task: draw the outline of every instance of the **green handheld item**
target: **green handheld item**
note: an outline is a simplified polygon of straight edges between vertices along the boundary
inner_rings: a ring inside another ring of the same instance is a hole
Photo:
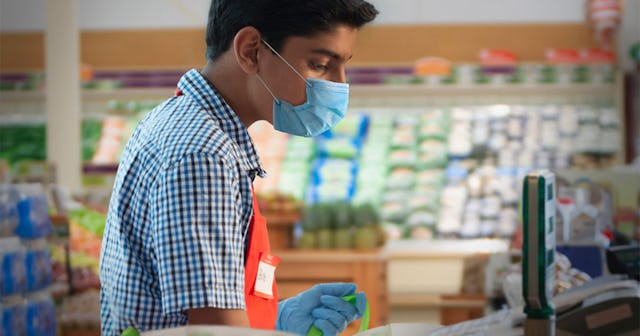
[[[135,328],[131,327],[129,327],[122,332],[121,336],[138,336],[140,335],[139,331]]]
[[[368,300],[366,304],[362,319],[361,320],[359,332],[367,330],[369,325],[370,315],[370,310]],[[312,325],[307,334],[307,336],[322,336],[323,334],[321,330],[316,327]],[[357,293],[352,295],[349,295],[342,297],[343,300],[350,303],[355,306],[356,304],[356,297]]]

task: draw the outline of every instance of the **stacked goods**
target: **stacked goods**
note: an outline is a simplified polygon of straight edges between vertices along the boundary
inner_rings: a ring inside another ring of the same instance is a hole
[[[387,159],[392,131],[393,121],[392,117],[384,115],[378,115],[374,117],[370,117],[368,132],[364,141],[359,160],[359,169],[356,184],[357,188],[352,202],[357,204],[366,203],[380,204],[385,186],[386,177],[388,173],[388,166]]]
[[[374,249],[383,245],[385,240],[385,236],[377,213],[374,206],[369,203],[356,206],[343,200],[323,203],[317,203],[304,207],[302,214],[302,227],[303,231],[297,242],[297,247],[301,249],[357,249],[361,250]]]
[[[47,201],[41,188],[37,185],[0,185],[0,269],[0,331],[7,335],[56,335],[55,309],[50,292],[52,281],[52,271],[48,243],[45,238],[51,233],[51,223],[49,219]]]
[[[358,166],[358,159],[367,127],[368,119],[364,114],[352,113],[339,122],[333,129],[324,133],[316,138],[318,153],[312,164],[312,183],[307,194],[306,201],[311,203],[332,201],[337,200],[348,201],[353,198],[356,185],[356,177]]]
[[[287,178],[280,178],[278,182],[278,189],[281,193],[290,195],[299,200],[304,199],[311,172],[311,160],[316,154],[316,145],[314,139],[298,137],[289,137],[287,144],[285,157],[282,162],[280,175]]]

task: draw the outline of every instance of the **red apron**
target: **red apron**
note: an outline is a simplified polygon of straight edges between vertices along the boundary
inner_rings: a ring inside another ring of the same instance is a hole
[[[246,309],[251,328],[264,329],[275,329],[278,308],[277,289],[275,278],[272,284],[272,298],[266,298],[257,294],[254,290],[260,265],[261,258],[266,255],[270,255],[270,246],[265,217],[260,212],[255,194],[252,189],[253,207],[253,215],[251,219],[249,231],[249,244],[245,261],[245,299]],[[178,96],[184,95],[179,89],[175,89],[175,95]]]
[[[257,295],[254,291],[260,261],[262,256],[271,252],[265,217],[263,217],[259,209],[255,194],[252,191],[253,201],[253,215],[250,225],[250,233],[249,246],[246,259],[245,268],[245,300],[248,318],[252,328],[265,329],[275,329],[278,308],[277,289],[275,279],[272,284],[273,299],[267,299]]]

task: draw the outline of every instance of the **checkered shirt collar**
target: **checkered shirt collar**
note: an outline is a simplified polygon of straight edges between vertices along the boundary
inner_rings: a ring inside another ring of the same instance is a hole
[[[240,148],[242,157],[240,161],[246,171],[252,174],[252,179],[255,174],[262,177],[267,175],[261,164],[254,145],[246,127],[235,113],[209,81],[196,69],[192,69],[183,75],[179,81],[177,87],[183,94],[191,99],[201,106],[204,110],[210,113],[215,119],[219,121],[219,126]]]

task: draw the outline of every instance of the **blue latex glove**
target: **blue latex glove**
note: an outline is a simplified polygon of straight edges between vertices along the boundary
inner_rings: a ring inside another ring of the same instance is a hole
[[[276,329],[305,336],[313,324],[321,330],[324,336],[332,336],[342,332],[348,324],[356,319],[361,318],[366,306],[366,299],[364,293],[357,293],[355,306],[343,300],[343,296],[355,294],[356,284],[348,283],[327,283],[317,285],[295,297],[280,302],[278,308],[278,316],[276,324]]]

